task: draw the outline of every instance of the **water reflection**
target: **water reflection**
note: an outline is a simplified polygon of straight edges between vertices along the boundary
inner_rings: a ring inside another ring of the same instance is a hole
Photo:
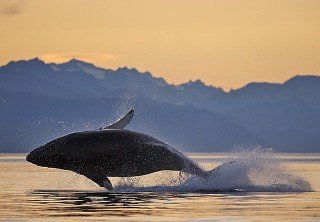
[[[218,191],[210,193],[154,193],[150,192],[130,193],[112,193],[100,191],[52,190],[36,190],[27,193],[26,197],[27,203],[24,212],[28,212],[33,217],[82,217],[80,218],[89,217],[89,218],[96,217],[103,218],[111,216],[116,217],[138,217],[149,216],[153,217],[164,216],[177,219],[181,217],[185,218],[190,218],[219,215],[227,215],[232,216],[239,215],[239,211],[244,216],[274,215],[291,216],[298,217],[300,213],[297,214],[297,210],[304,209],[304,214],[309,216],[314,215],[319,206],[319,196],[312,193],[259,193],[237,192],[225,192],[221,193]],[[293,200],[308,195],[309,202],[297,203]]]
[[[29,192],[27,201],[32,204],[35,208],[39,208],[43,211],[51,211],[58,214],[56,215],[83,216],[93,215],[97,216],[106,215],[128,216],[145,214],[148,215],[160,214],[160,212],[175,207],[173,205],[180,199],[186,200],[198,197],[198,195],[182,194],[174,194],[164,193],[160,194],[152,193],[120,193],[98,192],[93,192],[73,191],[67,190],[63,191],[59,190],[34,190],[36,191]],[[171,205],[170,207],[165,205]]]

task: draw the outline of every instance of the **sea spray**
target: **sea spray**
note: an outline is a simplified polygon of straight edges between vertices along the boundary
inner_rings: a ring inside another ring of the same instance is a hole
[[[257,192],[295,192],[312,191],[310,184],[302,178],[295,175],[287,169],[285,165],[278,159],[276,158],[276,154],[270,150],[258,148],[237,151],[228,155],[229,162],[223,164],[211,172],[208,179],[204,180],[199,179],[192,175],[188,180],[181,184],[182,189],[195,190],[237,190]]]
[[[113,108],[113,112],[116,117],[117,117],[116,120],[122,116],[130,110],[135,108],[135,106],[137,99],[138,90],[137,85],[137,83],[130,74],[128,77],[129,79],[127,87],[122,91],[119,97],[119,99],[118,101]]]
[[[229,154],[226,162],[208,173],[208,178],[204,179],[193,175],[170,173],[173,178],[163,175],[168,173],[149,175],[150,180],[161,181],[161,179],[166,178],[166,183],[162,181],[159,185],[151,186],[146,185],[142,177],[136,177],[134,183],[121,183],[116,186],[115,192],[217,192],[236,191],[259,192],[303,192],[312,191],[310,184],[302,178],[289,171],[285,165],[281,161],[272,150],[263,149],[259,148],[241,149]]]

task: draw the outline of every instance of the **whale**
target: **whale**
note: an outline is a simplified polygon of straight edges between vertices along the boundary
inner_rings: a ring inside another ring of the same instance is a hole
[[[125,129],[132,118],[135,111],[131,110],[126,115],[116,122],[105,127],[102,127],[98,130],[75,132],[55,139],[31,151],[26,157],[27,161],[41,167],[54,168],[71,171],[84,176],[91,180],[98,185],[108,190],[112,190],[113,186],[108,177],[125,177],[140,176],[164,170],[179,171],[205,178],[207,177],[208,172],[204,171],[200,166],[182,153],[168,144],[153,137],[146,134]]]

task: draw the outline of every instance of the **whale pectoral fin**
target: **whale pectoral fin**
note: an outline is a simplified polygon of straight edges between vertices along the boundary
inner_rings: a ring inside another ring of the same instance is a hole
[[[82,172],[81,174],[83,175],[94,182],[101,187],[104,187],[109,190],[112,190],[113,188],[112,184],[108,178],[101,172],[97,172],[93,170],[89,172]]]
[[[132,119],[134,114],[134,110],[132,108],[130,111],[116,122],[107,126],[103,127],[102,127],[98,130],[115,129],[122,129],[126,127],[128,125]]]

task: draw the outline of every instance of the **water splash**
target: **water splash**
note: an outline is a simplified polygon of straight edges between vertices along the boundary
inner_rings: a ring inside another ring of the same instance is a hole
[[[134,109],[136,104],[138,92],[138,85],[131,76],[129,78],[128,84],[124,91],[121,93],[118,101],[113,108],[113,112],[116,117],[117,117],[116,120],[117,120],[129,111],[129,110]]]
[[[115,192],[206,192],[242,191],[253,192],[305,192],[312,191],[312,188],[307,181],[291,172],[275,155],[271,150],[265,150],[258,148],[239,151],[229,154],[228,161],[213,170],[209,171],[209,175],[207,179],[200,178],[194,175],[191,176],[183,173],[172,175],[168,177],[166,182],[156,186],[148,186],[141,178],[121,179],[121,182],[116,185]],[[159,180],[159,178],[165,178],[163,174],[155,178],[151,176],[150,180]]]

